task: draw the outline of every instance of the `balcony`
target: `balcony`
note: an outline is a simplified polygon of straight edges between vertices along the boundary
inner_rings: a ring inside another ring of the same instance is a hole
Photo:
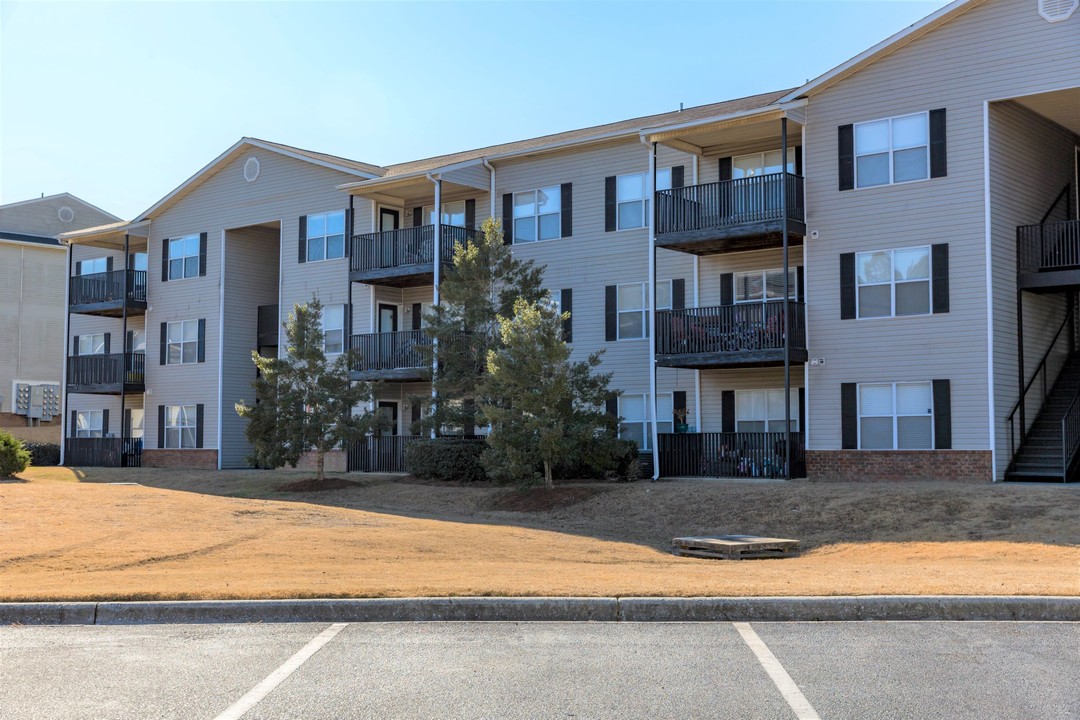
[[[722,306],[660,311],[656,312],[656,362],[658,366],[697,369],[751,367],[782,365],[784,360],[783,301],[763,303],[759,302]],[[791,333],[790,356],[792,362],[803,363],[807,358],[805,335],[805,306],[802,302],[788,301],[789,327]]]
[[[434,272],[435,225],[426,225],[410,228],[357,235],[352,238],[350,269],[350,281],[401,288],[433,284]],[[481,231],[448,225],[441,225],[440,255],[442,264],[447,265],[451,263],[456,248],[477,237]]]
[[[65,438],[65,462],[67,466],[82,467],[141,467],[142,438],[91,438]]]
[[[365,334],[352,336],[352,348],[359,351],[361,358],[350,368],[352,380],[365,381],[386,380],[402,382],[431,380],[431,364],[419,347],[425,345],[430,345],[431,341],[422,330],[403,331]]]
[[[69,277],[69,310],[74,313],[119,317],[124,314],[125,301],[125,279],[127,287],[126,300],[127,315],[142,315],[146,313],[147,285],[147,272],[140,270],[115,270],[106,272]]]
[[[279,306],[276,304],[257,307],[257,347],[277,347],[279,342],[279,330],[280,326],[279,313]]]
[[[714,432],[698,433],[659,434],[656,456],[661,477],[766,478],[783,478],[787,477],[785,461],[787,434],[782,432]],[[791,432],[791,477],[805,477],[805,442],[803,432]]]
[[[144,393],[145,388],[145,353],[119,353],[72,356],[67,358],[67,389],[68,393],[101,394]]]
[[[1080,220],[1072,220],[1017,227],[1017,252],[1018,282],[1020,289],[1036,292],[1057,292],[1080,287]]]
[[[790,244],[799,245],[806,232],[802,177],[791,173],[769,174],[660,191],[656,192],[656,247],[703,255],[778,247],[782,246],[782,233],[786,224]],[[782,207],[785,191],[787,202],[786,218]]]

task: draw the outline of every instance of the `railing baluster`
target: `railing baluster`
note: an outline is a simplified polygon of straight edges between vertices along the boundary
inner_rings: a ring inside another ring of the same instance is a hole
[[[802,200],[803,177],[789,173],[769,174],[657,191],[655,200],[657,209],[656,234],[688,231],[770,220],[783,219],[783,194],[788,193],[787,218],[800,221],[805,221]]]

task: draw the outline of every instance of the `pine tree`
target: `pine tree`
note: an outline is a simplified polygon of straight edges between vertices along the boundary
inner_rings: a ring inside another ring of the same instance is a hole
[[[325,482],[325,456],[328,451],[349,445],[363,435],[379,427],[380,417],[366,410],[357,416],[353,410],[359,406],[366,407],[373,397],[373,384],[350,382],[349,367],[358,360],[356,350],[347,350],[331,362],[327,360],[323,347],[322,303],[315,297],[306,305],[296,305],[284,326],[287,340],[287,356],[280,358],[268,358],[251,353],[259,374],[253,385],[257,403],[248,406],[243,400],[235,406],[237,413],[249,421],[244,433],[254,449],[249,461],[258,467],[277,468],[287,464],[295,468],[304,452],[316,452],[316,478],[319,483]]]
[[[533,484],[540,480],[538,468],[542,467],[544,485],[552,489],[555,463],[582,464],[598,468],[610,467],[620,451],[615,419],[604,412],[605,401],[613,394],[608,387],[612,374],[596,373],[602,351],[589,355],[586,361],[570,362],[570,350],[562,336],[562,323],[570,314],[558,312],[549,301],[531,302],[521,297],[514,303],[512,316],[499,316],[500,344],[488,352],[487,374],[481,393],[488,401],[481,409],[492,426],[484,461],[488,473],[493,479]]]

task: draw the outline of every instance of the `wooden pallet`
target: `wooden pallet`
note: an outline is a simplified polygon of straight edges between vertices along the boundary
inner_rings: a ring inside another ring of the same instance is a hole
[[[743,535],[726,535],[707,537],[682,537],[672,539],[672,551],[674,555],[680,556],[730,560],[788,557],[796,556],[799,552],[799,540],[771,538]]]

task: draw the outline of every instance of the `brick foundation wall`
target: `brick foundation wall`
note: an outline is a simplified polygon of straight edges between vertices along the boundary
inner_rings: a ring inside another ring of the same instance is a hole
[[[324,459],[324,468],[325,472],[344,473],[347,469],[347,455],[345,451],[337,450],[327,452]],[[297,469],[313,472],[315,471],[317,458],[316,454],[308,452],[302,455],[297,465]]]
[[[885,481],[940,480],[977,483],[993,481],[991,451],[936,450],[932,451],[874,451],[856,450],[822,451],[808,450],[806,454],[807,474],[809,481]]]
[[[142,466],[147,467],[170,468],[183,468],[213,470],[217,468],[217,450],[207,449],[144,449],[142,455]]]

